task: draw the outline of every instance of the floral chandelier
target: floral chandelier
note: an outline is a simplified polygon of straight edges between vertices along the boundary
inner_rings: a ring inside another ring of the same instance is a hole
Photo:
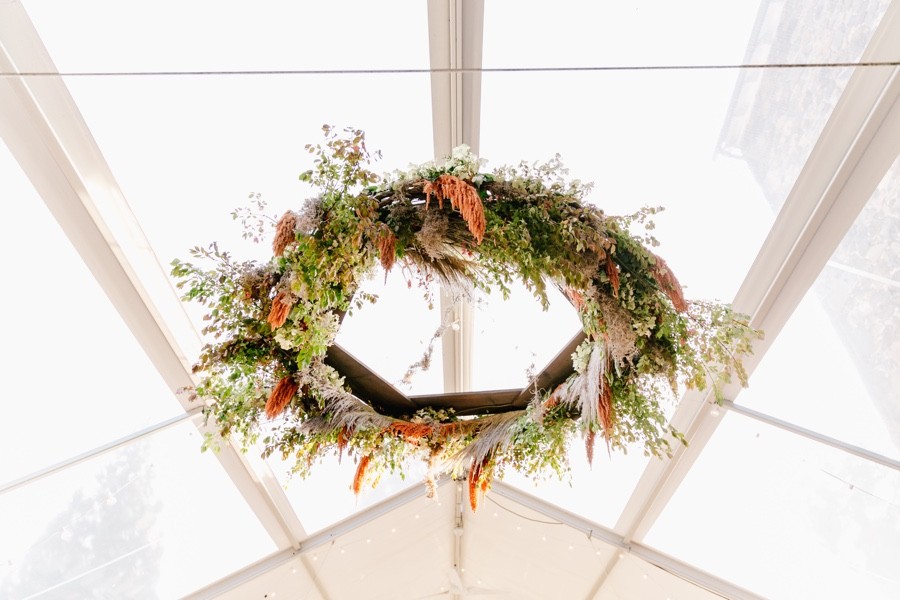
[[[294,471],[305,476],[323,454],[352,455],[358,463],[352,489],[357,493],[367,480],[374,485],[381,473],[402,470],[411,458],[427,461],[429,486],[441,473],[467,478],[472,509],[493,478],[509,467],[532,477],[567,471],[569,439],[580,434],[590,461],[598,434],[611,450],[642,442],[647,455],[666,456],[683,436],[667,424],[662,406],[678,397],[680,388],[713,388],[721,400],[721,386],[734,377],[747,384],[741,360],[758,334],[726,304],[685,300],[676,276],[652,249],[655,239],[630,233],[635,226],[652,227],[650,217],[660,209],[645,208],[630,216],[610,216],[583,200],[590,187],[569,179],[558,157],[543,165],[524,164],[482,173],[483,162],[462,146],[442,163],[427,163],[382,179],[368,169],[374,157],[367,151],[363,131],[325,127],[325,145],[308,145],[315,167],[300,176],[320,192],[297,210],[282,215],[275,228],[269,262],[236,262],[215,244],[191,252],[212,265],[208,269],[175,259],[172,272],[186,299],[199,301],[208,308],[206,333],[216,341],[206,344],[193,371],[200,376],[193,392],[222,437],[234,436],[246,447],[261,443],[265,456],[275,453],[294,462]],[[376,299],[358,286],[374,269],[390,270],[399,264],[408,278],[427,288],[434,281],[457,295],[498,289],[506,295],[517,278],[547,307],[547,286],[560,288],[578,313],[586,336],[572,356],[573,373],[554,389],[534,389],[531,402],[522,410],[458,417],[451,408],[424,407],[413,414],[382,413],[358,390],[352,394],[340,373],[324,362],[345,314]],[[245,223],[245,238],[265,235],[265,221],[251,209],[234,213]]]

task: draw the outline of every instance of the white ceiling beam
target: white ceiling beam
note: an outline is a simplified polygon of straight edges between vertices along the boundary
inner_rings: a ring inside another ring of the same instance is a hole
[[[455,72],[456,69],[479,69],[482,65],[484,2],[480,0],[428,0],[428,14],[430,65],[435,71],[431,75],[433,133],[435,161],[450,155],[453,148],[463,144],[468,145],[476,155],[479,151],[480,127],[481,75],[478,71]],[[444,393],[469,391],[471,387],[472,347],[474,331],[474,314],[470,302],[452,297],[442,289],[440,296],[440,307],[443,325],[454,325],[442,335]]]
[[[484,6],[484,0],[428,0],[430,67],[438,71],[431,74],[432,111],[435,159],[446,157],[454,147],[466,143],[476,155],[479,151],[480,134],[481,74],[477,71],[482,65]],[[467,72],[454,72],[457,68]]]
[[[189,362],[180,348],[182,343],[192,349],[199,339],[189,322],[167,277],[153,253],[108,166],[61,77],[32,77],[0,76],[0,135],[122,318],[186,412],[197,408],[177,391],[193,384]],[[277,547],[297,546],[305,534],[281,487],[271,482],[271,471],[261,476],[252,470],[241,451],[227,443],[216,456]],[[0,71],[9,73],[26,72],[58,72],[20,2],[0,2]],[[168,324],[177,324],[180,333],[174,334]],[[197,425],[202,433],[214,430],[204,425]],[[154,290],[152,296],[145,285],[149,281]]]
[[[900,71],[895,67],[862,67],[856,69],[845,89],[733,303],[736,310],[751,315],[751,324],[766,333],[766,338],[755,345],[755,353],[745,361],[748,372],[752,372],[812,284],[900,152]],[[690,393],[681,402],[672,420],[673,424],[687,435],[688,448],[678,445],[671,460],[651,460],[615,527],[627,539],[643,539],[658,517],[715,431],[720,420],[712,411],[713,399],[710,394]],[[900,53],[900,2],[894,2],[888,9],[860,61],[867,62],[896,60]],[[725,389],[727,398],[734,398],[740,393],[740,386],[732,385]]]

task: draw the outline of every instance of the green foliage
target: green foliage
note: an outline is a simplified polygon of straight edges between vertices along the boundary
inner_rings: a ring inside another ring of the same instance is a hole
[[[567,447],[572,435],[602,433],[611,448],[621,449],[638,442],[648,455],[665,456],[684,437],[665,422],[664,407],[681,389],[713,387],[718,398],[732,377],[747,384],[741,360],[758,334],[727,305],[692,301],[684,311],[660,259],[648,248],[656,245],[651,217],[661,209],[648,207],[625,217],[611,217],[582,200],[591,187],[570,179],[558,156],[544,164],[525,164],[481,173],[482,162],[463,146],[443,163],[426,163],[380,180],[369,168],[379,153],[369,154],[362,130],[325,128],[325,144],[307,145],[314,166],[299,177],[316,188],[319,194],[291,216],[294,229],[282,254],[265,263],[235,262],[215,244],[190,251],[193,258],[213,265],[208,269],[175,259],[172,271],[185,300],[201,301],[208,309],[206,333],[214,340],[204,349],[194,370],[202,375],[195,391],[222,436],[236,436],[249,445],[261,440],[266,452],[297,461],[295,470],[303,475],[328,451],[370,457],[372,472],[400,469],[409,458],[427,459],[434,469],[456,471],[478,462],[487,473],[510,467],[533,476],[568,472]],[[510,283],[519,278],[546,307],[548,284],[567,292],[578,311],[588,338],[573,356],[574,373],[564,385],[563,402],[554,390],[540,390],[529,409],[503,421],[487,415],[464,421],[445,411],[430,408],[413,415],[382,415],[348,393],[339,374],[322,362],[346,311],[376,300],[358,291],[358,283],[378,264],[399,264],[424,287],[435,281],[510,293]],[[477,243],[460,211],[427,197],[434,181],[451,176],[477,192],[484,218],[483,242]],[[266,402],[279,380],[291,377],[300,389],[277,420],[265,419]],[[251,195],[252,208],[234,212],[249,238],[260,239],[268,221],[259,196]],[[598,389],[609,397],[612,421],[604,423],[596,408]],[[269,324],[275,303],[287,301],[290,309],[283,324]],[[589,363],[597,348],[605,364],[597,376]]]

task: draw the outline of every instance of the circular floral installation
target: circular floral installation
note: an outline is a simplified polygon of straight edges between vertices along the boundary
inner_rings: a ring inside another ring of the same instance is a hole
[[[429,163],[381,179],[368,169],[374,157],[367,151],[363,131],[348,129],[341,132],[325,126],[325,145],[308,145],[315,167],[300,176],[320,193],[276,222],[270,262],[235,262],[215,245],[192,250],[192,255],[213,262],[208,270],[175,259],[172,271],[186,299],[200,301],[209,308],[204,332],[216,341],[205,346],[194,371],[201,376],[193,392],[222,437],[237,435],[245,447],[261,442],[266,456],[273,453],[295,461],[294,471],[304,476],[325,453],[350,454],[358,461],[352,488],[357,493],[366,480],[376,483],[381,472],[401,470],[410,458],[426,460],[430,486],[441,473],[468,479],[472,509],[495,475],[510,467],[535,478],[548,472],[567,473],[569,439],[580,433],[590,461],[598,433],[611,450],[642,442],[647,455],[666,456],[683,436],[667,425],[662,404],[677,397],[679,388],[719,388],[734,376],[746,383],[741,361],[758,333],[726,304],[686,301],[676,277],[663,260],[648,248],[657,244],[651,236],[628,233],[636,225],[652,230],[650,216],[659,210],[647,208],[627,217],[610,216],[583,200],[590,187],[569,179],[558,157],[543,165],[524,164],[481,173],[483,163],[462,146],[441,164]],[[460,418],[448,409],[426,408],[409,415],[382,414],[346,387],[341,375],[323,361],[345,313],[376,299],[358,286],[379,264],[386,272],[401,264],[406,277],[426,287],[434,281],[459,293],[499,288],[506,295],[517,277],[547,307],[547,285],[559,287],[579,313],[586,338],[573,355],[573,374],[555,389],[535,389],[531,403],[522,410]],[[246,237],[262,238],[267,226],[257,210],[243,209],[233,214],[244,222]]]

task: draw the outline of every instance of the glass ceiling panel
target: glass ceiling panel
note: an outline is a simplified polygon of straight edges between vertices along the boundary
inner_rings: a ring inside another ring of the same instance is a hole
[[[840,62],[856,61],[890,0],[829,0],[811,3],[770,0],[723,3],[715,0],[690,0],[673,4],[665,0],[640,0],[624,3],[587,3],[576,0],[561,0],[549,5],[539,0],[505,0],[485,3],[485,68],[692,65],[720,65],[775,62],[782,63]],[[744,45],[749,38],[753,43],[749,49]]]
[[[668,210],[656,218],[660,252],[678,275],[689,297],[731,299],[842,91],[851,69],[806,68],[776,70],[487,73],[483,77],[482,153],[494,165],[548,159],[558,151],[574,176],[596,184],[592,199],[611,214],[629,213],[644,205],[664,205]],[[568,2],[554,3],[552,11],[541,5],[528,10],[497,1],[486,5],[484,56],[485,67],[647,66],[681,64],[726,64],[780,62],[857,61],[889,2],[753,3],[724,4],[710,1],[689,3],[643,2],[622,4]]]
[[[374,166],[376,171],[386,172],[432,158],[432,147],[428,75],[399,76],[310,76],[247,78],[209,77],[203,78],[73,79],[66,82],[162,265],[176,257],[188,258],[188,248],[216,241],[239,259],[267,260],[272,255],[268,238],[258,245],[241,238],[241,226],[229,215],[236,207],[248,205],[247,195],[258,192],[268,203],[267,213],[275,219],[287,209],[296,209],[315,192],[297,180],[300,173],[313,165],[303,145],[323,141],[321,126],[325,123],[359,126],[367,131],[370,150],[381,149],[385,158]],[[400,371],[378,372],[395,384],[406,368],[421,355],[420,339],[427,341],[436,328],[436,311],[428,311],[425,301],[407,302],[403,320],[416,341],[413,348],[403,347],[412,358]],[[365,361],[383,355],[383,338],[348,335],[338,339],[353,354]],[[348,324],[360,318],[358,329],[373,326],[381,312],[368,307],[347,317]],[[411,298],[422,297],[412,292],[385,292],[385,302],[399,301],[404,293]],[[202,307],[187,307],[198,331],[202,326]],[[407,287],[402,277],[393,277],[394,287]],[[373,360],[376,369],[385,361]]]
[[[477,295],[473,303],[475,342],[472,349],[472,389],[479,390],[509,389],[522,388],[528,385],[530,373],[538,373],[554,358],[581,329],[581,323],[576,311],[562,294],[552,287],[546,291],[551,304],[547,311],[543,310],[538,300],[520,282],[511,286],[510,299],[504,300],[499,290],[487,295]]]
[[[647,537],[648,544],[773,600],[803,598],[845,598],[890,599],[900,597],[900,580],[896,567],[900,549],[900,476],[899,472],[733,413],[726,413],[724,420]]]
[[[5,393],[4,414],[0,422],[0,485],[184,412],[60,228],[5,145],[0,142],[0,195],[15,205],[11,217],[0,220],[0,265],[10,286],[0,297],[0,312],[6,316],[4,327],[4,353]],[[37,252],[37,257],[27,257],[23,252]]]
[[[200,437],[194,425],[185,423],[0,496],[0,597],[18,600],[37,597],[44,599],[93,598],[176,598],[197,589],[276,550],[273,543],[212,453],[199,453]]]
[[[239,259],[267,260],[271,253],[268,239],[258,246],[241,239],[241,228],[229,215],[236,207],[247,206],[249,194],[261,194],[275,220],[288,208],[296,209],[315,192],[298,181],[298,175],[313,164],[303,145],[322,141],[322,124],[358,127],[367,131],[370,150],[382,150],[384,159],[373,168],[380,173],[433,159],[429,74],[409,75],[302,75],[163,77],[70,77],[65,81],[161,264],[187,256],[189,248],[215,241]],[[429,60],[426,3],[404,3],[388,20],[385,7],[366,2],[299,3],[280,2],[259,6],[167,3],[124,8],[115,2],[96,1],[76,7],[36,1],[28,3],[28,11],[60,71],[261,70],[427,68]],[[422,303],[407,303],[404,315],[410,340],[400,353],[418,359],[439,318]],[[396,384],[406,369],[382,371],[384,339],[348,334],[338,339],[352,354],[372,364],[384,378]],[[347,318],[347,328],[368,329],[384,311],[363,310]],[[202,327],[202,308],[186,307],[198,330]],[[426,376],[414,393],[438,391]],[[403,292],[381,289],[388,302],[398,300]],[[393,277],[393,287],[406,287],[401,277]],[[377,44],[370,27],[378,21]],[[198,31],[202,33],[203,44],[197,44]],[[394,367],[402,361],[392,356]]]
[[[336,456],[328,455],[317,464],[306,479],[290,474],[294,463],[273,455],[266,460],[281,483],[306,532],[311,534],[365,509],[413,485],[424,486],[425,466],[421,461],[411,461],[403,470],[405,477],[395,474],[384,474],[374,488],[366,484],[357,497],[352,491],[352,484],[358,464],[354,458],[345,454],[340,462]]]
[[[411,1],[387,5],[359,0],[324,2],[296,2],[288,0],[260,3],[224,3],[213,0],[196,0],[188,3],[172,0],[125,4],[114,0],[89,0],[73,3],[48,0],[26,0],[25,6],[60,72],[243,70],[260,70],[428,68],[426,3]]]
[[[900,365],[900,251],[900,162],[899,158],[886,175],[805,298],[774,342],[754,375],[749,389],[737,397],[737,401],[754,409],[844,441],[896,459],[900,459]]]
[[[491,167],[527,161],[544,161],[560,153],[573,178],[595,182],[589,199],[610,214],[629,214],[644,206],[664,206],[666,210],[655,216],[654,236],[662,243],[658,250],[676,273],[688,297],[732,299],[775,218],[745,163],[716,153],[717,142],[734,84],[734,72],[675,72],[555,73],[487,73],[483,80],[484,106],[481,148]]]
[[[600,438],[596,442],[592,467],[587,461],[585,443],[579,436],[571,441],[568,450],[572,477],[560,479],[550,474],[545,480],[535,481],[511,470],[503,475],[503,481],[586,518],[611,528],[615,525],[650,459],[644,455],[640,446],[633,445],[626,454],[618,450],[608,454]]]
[[[744,70],[740,72],[719,143],[719,152],[744,160],[775,211],[781,208],[853,70],[848,68]],[[747,62],[764,63],[854,62],[859,60],[891,0],[829,0],[822,3],[761,1],[756,24],[750,37],[746,55]],[[777,115],[796,115],[798,118],[772,118]]]

